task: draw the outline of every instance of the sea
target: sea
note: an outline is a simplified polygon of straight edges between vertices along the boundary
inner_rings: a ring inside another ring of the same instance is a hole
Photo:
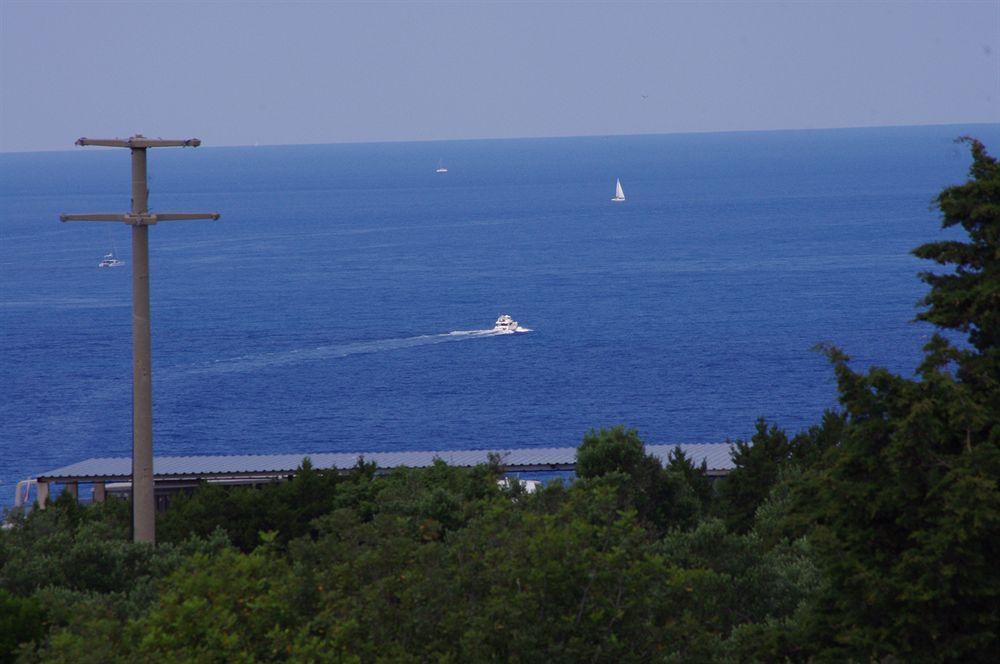
[[[916,275],[932,267],[909,253],[920,243],[960,236],[942,229],[933,198],[945,187],[966,181],[970,150],[954,140],[969,133],[1000,153],[1000,124],[856,129],[295,146],[211,147],[152,150],[148,159],[151,210],[220,212],[219,221],[162,222],[150,229],[155,454],[160,455],[351,452],[575,446],[589,430],[625,424],[651,444],[718,442],[749,438],[759,417],[792,433],[814,424],[838,402],[833,372],[817,343],[843,348],[858,370],[877,365],[911,377],[934,328],[913,321],[927,288]],[[16,481],[91,457],[128,456],[131,448],[131,229],[122,223],[59,223],[60,212],[126,212],[130,204],[130,158],[125,149],[68,148],[63,152],[0,154],[0,506],[11,505]],[[507,313],[531,332],[491,334],[498,315]],[[100,269],[97,262],[114,250],[126,267]],[[628,200],[611,202],[619,178]]]

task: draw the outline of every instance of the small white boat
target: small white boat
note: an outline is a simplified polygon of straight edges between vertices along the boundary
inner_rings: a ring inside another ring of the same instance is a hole
[[[114,251],[113,251],[104,255],[104,256],[97,266],[101,268],[120,267],[125,265],[124,261],[117,258]]]
[[[442,162],[439,161],[439,164],[435,172],[439,174],[446,173],[448,172],[448,169],[444,166]]]
[[[620,180],[621,179],[616,179],[616,191],[615,195],[611,200],[614,202],[623,202],[626,200]]]
[[[493,329],[494,332],[515,332],[519,330],[518,322],[512,319],[509,315],[504,314],[499,316]]]

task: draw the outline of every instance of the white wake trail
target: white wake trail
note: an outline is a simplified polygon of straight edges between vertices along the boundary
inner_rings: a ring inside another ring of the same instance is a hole
[[[459,330],[437,334],[326,345],[313,348],[251,354],[190,367],[187,373],[222,373],[247,372],[270,367],[335,359],[357,354],[384,352],[435,344],[507,335],[515,332],[497,332],[491,329],[483,330]],[[531,330],[520,327],[518,332]]]

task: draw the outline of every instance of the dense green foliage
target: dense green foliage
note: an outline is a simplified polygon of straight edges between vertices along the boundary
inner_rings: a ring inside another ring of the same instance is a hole
[[[332,497],[338,484],[344,480],[337,474],[316,472],[306,458],[293,481],[268,485],[265,490],[247,490],[233,491],[222,485],[205,485],[192,495],[180,494],[174,499],[169,510],[157,518],[158,541],[179,542],[191,536],[207,537],[217,529],[224,529],[233,544],[242,550],[249,552],[259,544],[261,532],[276,531],[282,543],[313,532],[311,524],[314,519],[330,511]],[[371,475],[374,470],[360,462],[353,472]]]
[[[332,660],[463,661],[534,659],[624,661],[717,659],[744,646],[732,636],[737,629],[790,620],[815,585],[815,574],[805,542],[764,545],[759,537],[732,533],[716,518],[669,528],[641,520],[635,503],[648,500],[617,470],[566,485],[556,482],[535,494],[497,487],[497,468],[456,469],[440,464],[422,470],[402,470],[380,477],[364,471],[334,478],[308,468],[289,482],[261,487],[198,491],[160,521],[172,524],[172,538],[153,548],[128,544],[121,503],[82,508],[65,499],[34,513],[5,536],[0,578],[20,595],[54,608],[48,634],[27,634],[37,643],[23,646],[23,656],[44,661],[231,660],[328,659]],[[323,501],[327,509],[299,537],[297,520],[257,534],[256,545],[245,551],[229,542],[265,518],[231,512],[233,505],[291,499]],[[218,500],[232,522],[222,523],[201,502]],[[659,480],[670,488],[688,485],[659,466]],[[25,566],[22,552],[51,551],[38,565]],[[104,560],[105,575],[93,575],[85,560]],[[200,536],[209,527],[217,528],[209,538]]]
[[[640,522],[657,532],[663,532],[672,527],[688,527],[695,523],[700,507],[695,489],[697,481],[685,473],[683,462],[679,457],[673,466],[664,467],[658,459],[645,453],[644,444],[634,429],[626,430],[623,425],[609,430],[591,431],[585,436],[577,454],[577,475],[582,483],[591,486],[614,486],[624,499],[622,507],[635,509]]]
[[[810,523],[809,536],[826,583],[816,601],[822,612],[809,627],[823,654],[838,657],[895,657],[909,661],[978,660],[997,645],[1000,626],[1000,579],[995,560],[1000,548],[1000,282],[1000,167],[978,142],[972,141],[972,181],[945,190],[938,199],[946,227],[961,225],[969,239],[924,244],[913,253],[953,267],[953,273],[921,275],[931,286],[921,317],[947,329],[967,333],[967,343],[956,347],[939,334],[927,345],[917,381],[903,378],[878,367],[862,375],[849,368],[847,355],[831,348],[846,423],[840,442],[796,482],[791,513]]]
[[[8,591],[0,589],[0,662],[14,661],[13,655],[18,645],[22,643],[38,641],[44,637],[46,630],[46,617],[41,601],[33,597],[20,597],[12,595]]]
[[[841,350],[827,348],[838,382],[841,408],[795,436],[761,420],[752,439],[733,443],[734,471],[716,482],[677,449],[663,463],[648,454],[636,431],[620,427],[587,433],[577,453],[577,479],[527,494],[518,483],[498,487],[499,463],[461,470],[442,464],[378,475],[362,462],[347,475],[314,470],[306,459],[293,479],[253,488],[207,486],[179,499],[159,518],[157,547],[129,543],[127,502],[82,506],[63,496],[0,531],[0,661],[429,661],[993,661],[1000,628],[1000,575],[995,561],[1000,548],[1000,318],[1000,167],[974,140],[971,180],[938,197],[946,228],[961,226],[969,239],[926,244],[914,252],[954,271],[922,275],[931,287],[921,317],[941,327],[913,380],[876,368],[857,373]]]

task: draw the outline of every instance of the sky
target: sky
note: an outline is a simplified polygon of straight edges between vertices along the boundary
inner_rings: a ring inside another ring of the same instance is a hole
[[[405,2],[74,2],[0,0],[0,152],[70,150],[75,138],[123,136],[200,137],[207,146],[597,135],[1000,122],[1000,0],[929,2]]]

